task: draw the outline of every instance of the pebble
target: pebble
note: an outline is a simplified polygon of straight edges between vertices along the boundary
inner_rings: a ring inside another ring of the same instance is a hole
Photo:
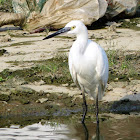
[[[66,84],[62,84],[63,87],[67,87],[69,84],[67,82]]]
[[[120,79],[116,78],[115,77],[114,81],[118,81]]]
[[[39,99],[35,102],[39,103],[43,103],[48,101],[48,98],[42,98],[40,99]]]
[[[124,21],[129,22],[130,22],[130,19],[124,19]]]
[[[140,24],[135,25],[138,27],[140,27]]]

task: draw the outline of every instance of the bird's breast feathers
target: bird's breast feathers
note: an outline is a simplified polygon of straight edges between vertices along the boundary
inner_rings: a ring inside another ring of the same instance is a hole
[[[85,51],[82,55],[79,51],[79,50],[73,47],[71,49],[69,55],[69,66],[70,72],[74,81],[74,76],[72,71],[75,71],[73,72],[79,75],[77,76],[81,77],[78,79],[83,79],[90,83],[96,83],[98,81],[97,78],[104,79],[106,78],[105,82],[107,81],[108,77],[108,76],[105,77],[106,72],[107,74],[108,68],[108,61],[105,53],[103,49],[96,43],[89,40],[86,49],[85,47]]]

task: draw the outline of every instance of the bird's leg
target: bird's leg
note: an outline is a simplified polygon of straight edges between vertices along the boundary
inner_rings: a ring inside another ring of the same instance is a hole
[[[87,105],[84,91],[82,91],[83,101],[83,112],[82,123],[84,123],[85,118],[87,111]]]
[[[96,97],[96,119],[98,125],[99,123],[98,112],[99,112],[98,105],[98,94]]]

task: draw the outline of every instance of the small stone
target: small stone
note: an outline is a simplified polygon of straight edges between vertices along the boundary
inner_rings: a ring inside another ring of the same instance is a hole
[[[68,83],[64,84],[62,84],[63,87],[67,87],[68,85]]]
[[[0,101],[2,104],[3,102],[3,106],[5,104],[9,104],[5,101]]]
[[[20,125],[11,125],[10,128],[15,129],[19,129],[20,127]]]
[[[118,78],[115,78],[114,81],[118,81]]]
[[[140,24],[135,25],[138,27],[140,27]]]
[[[133,80],[133,76],[132,78],[128,78],[130,82],[131,81]]]
[[[42,80],[41,80],[38,82],[35,81],[34,84],[37,85],[44,85],[46,83]]]
[[[40,99],[39,99],[35,102],[39,103],[43,103],[48,101],[48,98],[42,98]]]
[[[130,19],[124,19],[124,21],[129,22],[130,22]]]
[[[8,109],[6,110],[9,112],[12,110]]]
[[[50,94],[45,95],[48,97],[50,97]]]

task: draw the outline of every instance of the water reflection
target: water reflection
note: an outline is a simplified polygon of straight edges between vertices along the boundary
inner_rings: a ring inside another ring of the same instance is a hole
[[[139,140],[140,138],[140,117],[136,117],[128,118],[127,117],[124,119],[108,120],[100,123],[100,126],[96,125],[96,123],[90,122],[86,122],[86,124],[77,123],[71,124],[73,123],[66,123],[68,124],[63,123],[61,124],[54,122],[49,122],[44,120],[34,124],[23,127],[21,126],[23,125],[12,125],[9,127],[4,127],[0,128],[0,140],[106,140],[110,139],[113,140],[120,139],[124,139]]]
[[[87,128],[86,124],[84,124],[80,123],[75,125],[69,125],[53,123],[47,122],[43,124],[40,122],[38,123],[33,124],[22,128],[20,125],[12,125],[8,128],[0,128],[0,139],[5,140],[10,140],[8,139],[16,140],[20,139],[21,140],[28,140],[26,139],[33,140],[37,140],[41,139],[54,140],[89,140],[89,132]],[[96,132],[93,132],[92,135],[92,140],[103,140],[101,136],[100,135],[99,127],[97,124],[96,128]],[[82,128],[84,130],[82,131]]]
[[[82,123],[82,125],[84,130],[85,136],[85,140],[88,140],[89,138],[89,133],[87,128],[85,124],[86,123]]]
[[[0,139],[7,140],[11,139],[14,140],[28,140],[26,139],[30,140],[34,139],[33,140],[45,139],[50,140],[52,139],[57,140],[64,139],[68,139],[68,138],[67,134],[68,135],[70,131],[68,127],[66,127],[68,126],[63,124],[59,125],[58,125],[54,123],[53,125],[49,123],[43,125],[39,122],[40,123],[37,123],[21,128],[21,126],[17,125],[11,125],[10,128],[0,128]]]
[[[80,140],[82,139],[89,140],[89,133],[86,125],[84,124],[72,125],[74,126],[69,125],[53,123],[54,124],[47,122],[46,123],[42,125],[41,122],[40,122],[22,128],[20,125],[12,125],[8,128],[0,128],[0,139],[5,140],[10,140],[8,139],[16,140],[20,139],[21,140],[28,140],[26,139],[33,140],[31,139],[36,140],[42,139],[53,140],[67,140],[71,139],[76,140]],[[97,130],[92,139],[93,140],[102,140],[100,136],[99,131],[99,127],[97,127],[98,130]],[[80,130],[77,134],[77,129],[79,126],[83,126],[83,132],[85,132],[81,135],[78,135],[79,132],[82,133],[81,128]]]
[[[92,140],[104,140],[104,138],[101,134],[100,136],[100,131],[99,124],[96,124],[96,134],[92,136]],[[82,123],[83,128],[84,130],[85,136],[85,140],[89,140],[89,133],[87,127],[85,123]]]

